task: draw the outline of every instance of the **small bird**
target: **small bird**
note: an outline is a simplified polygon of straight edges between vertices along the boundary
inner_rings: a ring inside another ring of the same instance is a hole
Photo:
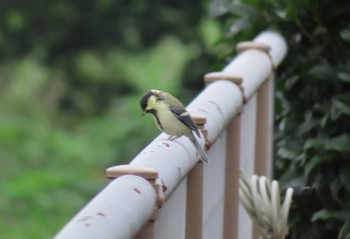
[[[149,113],[153,114],[156,124],[160,130],[169,135],[170,135],[169,139],[172,140],[182,136],[187,136],[193,144],[199,153],[202,161],[206,163],[209,161],[208,156],[195,137],[193,133],[194,132],[200,137],[199,131],[183,104],[176,98],[167,92],[163,92],[158,90],[150,90],[143,95],[140,102],[143,114]]]

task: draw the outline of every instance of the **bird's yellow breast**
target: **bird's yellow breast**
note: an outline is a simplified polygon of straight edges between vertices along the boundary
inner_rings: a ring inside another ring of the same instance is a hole
[[[175,115],[171,112],[168,105],[162,101],[158,101],[156,104],[157,115],[159,120],[160,126],[158,123],[156,119],[156,122],[159,128],[167,134],[174,136],[179,136],[191,134],[191,129],[187,127],[187,126],[177,119]]]

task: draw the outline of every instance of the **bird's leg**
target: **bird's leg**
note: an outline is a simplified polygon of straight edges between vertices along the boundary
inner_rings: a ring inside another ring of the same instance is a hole
[[[171,141],[172,141],[180,137],[181,136],[171,136],[167,139]]]

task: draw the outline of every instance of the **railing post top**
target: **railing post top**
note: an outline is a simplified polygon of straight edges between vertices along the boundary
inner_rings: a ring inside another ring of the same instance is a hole
[[[240,75],[231,74],[223,72],[212,72],[205,74],[204,79],[205,83],[207,83],[208,84],[221,79],[230,81],[237,85],[239,88],[242,94],[242,100],[244,104],[246,104],[248,100],[244,93],[244,88],[242,85],[243,81],[243,77],[239,76]]]
[[[269,53],[271,48],[270,47],[269,45],[262,43],[255,42],[251,41],[245,41],[237,44],[236,49],[238,53],[240,53],[246,50],[251,49],[255,49],[260,50],[268,54]]]
[[[273,63],[273,62],[272,58],[270,54],[271,47],[268,45],[264,43],[262,43],[251,41],[243,41],[245,42],[241,42],[236,45],[236,49],[238,53],[241,53],[249,49],[254,49],[259,50],[267,54],[271,62],[272,67],[273,71],[276,67]]]
[[[166,188],[163,184],[158,178],[158,173],[156,169],[141,166],[125,165],[116,165],[118,166],[114,166],[107,168],[105,174],[108,179],[112,180],[125,175],[133,175],[141,177],[147,180],[151,183],[157,194],[157,199],[156,204],[158,209],[159,208],[161,208],[164,202],[164,193],[167,189]],[[151,218],[151,220],[153,220],[157,219],[158,215],[157,209],[156,209]]]
[[[196,125],[199,126],[205,127],[203,126],[205,125],[207,121],[205,117],[196,115],[191,115],[191,117]]]
[[[230,74],[222,72],[212,72],[205,74],[204,78],[204,82],[208,84],[214,82],[214,81],[222,79],[227,80],[239,85],[243,82],[243,78],[240,76],[232,74]]]
[[[191,117],[199,130],[201,131],[205,138],[205,147],[208,151],[209,150],[212,144],[211,140],[208,137],[208,131],[206,130],[204,125],[205,125],[207,121],[205,117],[200,116],[196,115],[191,115]]]
[[[156,180],[158,177],[158,171],[152,168],[136,166],[126,165],[117,165],[119,166],[114,166],[107,168],[105,174],[107,178],[112,179],[125,175],[129,174],[142,177],[146,179],[147,180]]]

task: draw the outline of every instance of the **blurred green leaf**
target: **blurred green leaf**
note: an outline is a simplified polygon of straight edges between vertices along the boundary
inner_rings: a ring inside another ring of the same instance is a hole
[[[22,29],[24,25],[26,20],[24,16],[20,11],[16,10],[13,10],[9,12],[7,18],[7,23],[9,27],[12,31],[18,31]]]
[[[259,16],[259,11],[257,11],[252,5],[241,3],[243,2],[230,2],[227,7],[228,7],[230,13],[235,14],[235,15],[247,18],[249,16],[253,16],[257,17],[258,14]]]
[[[320,165],[326,162],[331,160],[332,159],[324,155],[316,155],[312,157],[308,163],[306,163],[305,168],[305,173],[303,173],[307,176],[309,176],[310,172],[313,170],[317,170]]]
[[[338,100],[334,98],[333,97],[332,102],[333,106],[340,110],[342,112],[348,115],[350,115],[350,104],[345,103],[340,100]]]
[[[342,113],[338,108],[334,107],[333,106],[330,110],[331,120],[334,121],[338,120]]]
[[[350,152],[350,146],[349,148],[350,142],[350,137],[348,134],[344,134],[339,136],[331,138],[325,139],[320,139],[322,138],[316,139],[309,139],[305,142],[304,149],[305,150],[311,149],[313,148],[318,149],[316,148],[321,148],[324,150],[340,151],[345,152]]]
[[[287,159],[294,160],[297,156],[295,152],[296,151],[290,150],[287,148],[279,148],[277,152],[278,155],[282,158]]]
[[[350,216],[350,214],[346,212],[340,211],[333,211],[325,209],[321,209],[323,210],[317,211],[317,212],[313,214],[311,221],[314,222],[319,220],[323,220],[334,219],[343,221],[347,220]]]
[[[288,90],[292,89],[292,88],[296,83],[299,79],[299,76],[297,75],[295,75],[291,77],[287,79],[286,78],[285,84],[286,90]]]
[[[332,80],[334,72],[334,69],[328,65],[317,65],[313,67],[308,71],[309,75],[319,79],[326,80]]]
[[[305,113],[305,119],[303,123],[299,126],[297,132],[297,136],[300,137],[305,134],[309,132],[313,129],[319,124],[318,120],[315,120],[312,115],[312,113],[313,112],[309,111]]]
[[[341,80],[346,82],[350,82],[350,73],[346,72],[338,72],[337,75],[337,77]]]
[[[313,35],[317,35],[326,34],[327,32],[327,28],[321,25],[318,25],[315,30],[314,29]]]
[[[348,27],[347,29],[343,29],[340,33],[341,38],[349,42],[350,42],[350,30]]]
[[[349,239],[350,237],[350,220],[347,220],[344,224],[340,230],[338,237],[338,239]]]
[[[228,9],[227,4],[228,6],[228,1],[224,0],[212,0],[209,7],[209,12],[210,16],[215,17],[221,16],[222,15],[226,13],[227,13]]]

